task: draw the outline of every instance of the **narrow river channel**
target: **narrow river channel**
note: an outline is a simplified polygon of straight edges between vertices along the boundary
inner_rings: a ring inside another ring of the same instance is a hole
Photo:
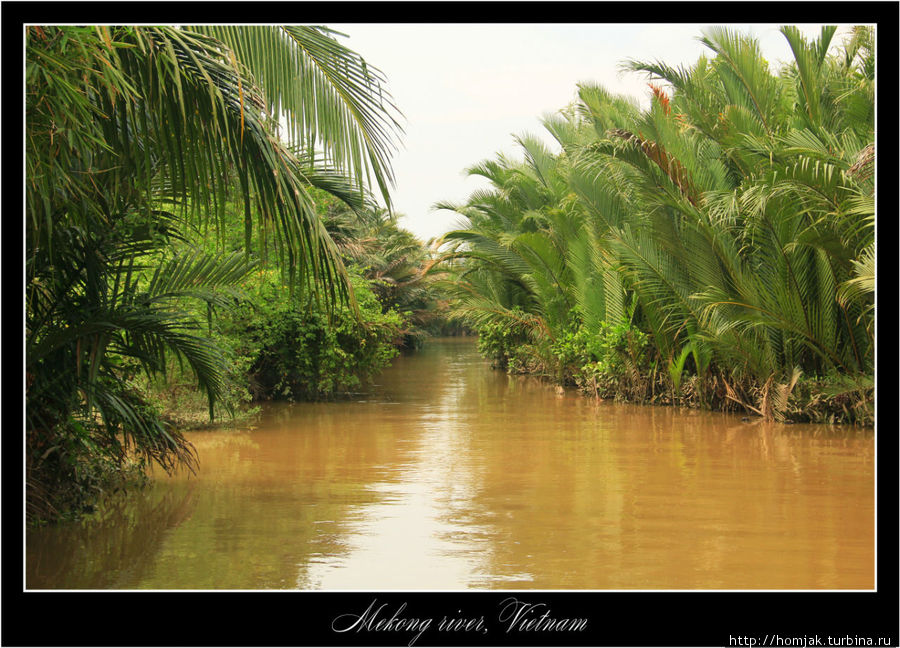
[[[26,588],[397,590],[528,589],[870,589],[874,587],[874,438],[871,430],[824,426],[745,423],[736,415],[597,402],[530,379],[494,371],[478,356],[473,339],[434,339],[420,352],[398,358],[367,392],[349,401],[267,405],[253,427],[190,432],[201,459],[198,475],[159,476],[149,488],[123,496],[85,522],[28,530],[26,541]]]

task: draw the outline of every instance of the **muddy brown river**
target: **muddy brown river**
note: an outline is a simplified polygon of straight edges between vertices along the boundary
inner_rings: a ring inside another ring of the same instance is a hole
[[[874,436],[871,430],[827,426],[742,423],[738,415],[599,402],[529,379],[493,371],[478,355],[472,338],[431,340],[422,351],[398,358],[367,392],[342,402],[267,405],[252,427],[190,432],[201,461],[197,475],[158,476],[150,487],[119,497],[84,522],[29,530],[26,539],[26,588],[170,589],[435,590],[496,589],[588,590],[779,589],[870,589],[874,587]]]

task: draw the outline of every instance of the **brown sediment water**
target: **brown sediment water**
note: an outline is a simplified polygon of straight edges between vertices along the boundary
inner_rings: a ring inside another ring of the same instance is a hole
[[[86,521],[28,530],[26,540],[26,588],[31,589],[302,589],[306,590],[623,589],[870,589],[874,587],[874,434],[850,427],[743,423],[738,415],[600,402],[529,379],[494,371],[478,356],[472,339],[432,340],[422,351],[398,358],[367,392],[345,401],[268,405],[251,428],[189,432],[201,459],[198,474],[157,475],[152,486],[118,497]]]

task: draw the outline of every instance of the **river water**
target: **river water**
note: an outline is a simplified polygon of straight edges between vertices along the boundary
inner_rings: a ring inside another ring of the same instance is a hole
[[[201,457],[198,475],[157,476],[152,486],[118,498],[83,522],[28,531],[26,541],[26,588],[31,589],[301,589],[305,590],[622,589],[870,589],[874,587],[874,439],[872,431],[827,426],[742,423],[737,415],[600,402],[529,379],[494,371],[478,356],[472,338],[432,340],[422,351],[398,358],[367,392],[348,401],[269,405],[252,427],[191,432],[188,436]]]

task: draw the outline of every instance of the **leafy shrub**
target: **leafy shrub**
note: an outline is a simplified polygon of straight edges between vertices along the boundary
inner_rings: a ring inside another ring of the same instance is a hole
[[[648,377],[651,372],[651,345],[649,337],[645,333],[625,321],[617,324],[601,323],[600,331],[593,336],[580,326],[558,337],[552,346],[551,351],[557,364],[557,375],[560,382],[577,385],[584,391],[599,397],[633,401],[641,401],[646,398],[649,385]]]
[[[478,339],[478,350],[482,356],[490,359],[494,368],[505,369],[509,368],[510,361],[514,360],[513,365],[523,361],[521,347],[526,344],[528,340],[527,336],[519,325],[508,323],[492,322],[480,325],[477,329]]]
[[[310,294],[285,295],[286,289],[270,281],[260,289],[255,308],[233,323],[231,334],[236,336],[245,347],[236,350],[249,359],[250,390],[256,399],[316,399],[355,389],[383,369],[398,352],[395,346],[403,324],[401,317],[393,310],[383,311],[368,282],[358,274],[351,273],[351,282],[359,309],[359,320],[345,304],[336,308],[330,316]]]
[[[598,359],[603,353],[601,338],[589,334],[584,328],[578,326],[566,331],[556,339],[550,347],[550,352],[556,365],[557,381],[566,384],[576,384],[576,378],[581,372],[582,368]]]

